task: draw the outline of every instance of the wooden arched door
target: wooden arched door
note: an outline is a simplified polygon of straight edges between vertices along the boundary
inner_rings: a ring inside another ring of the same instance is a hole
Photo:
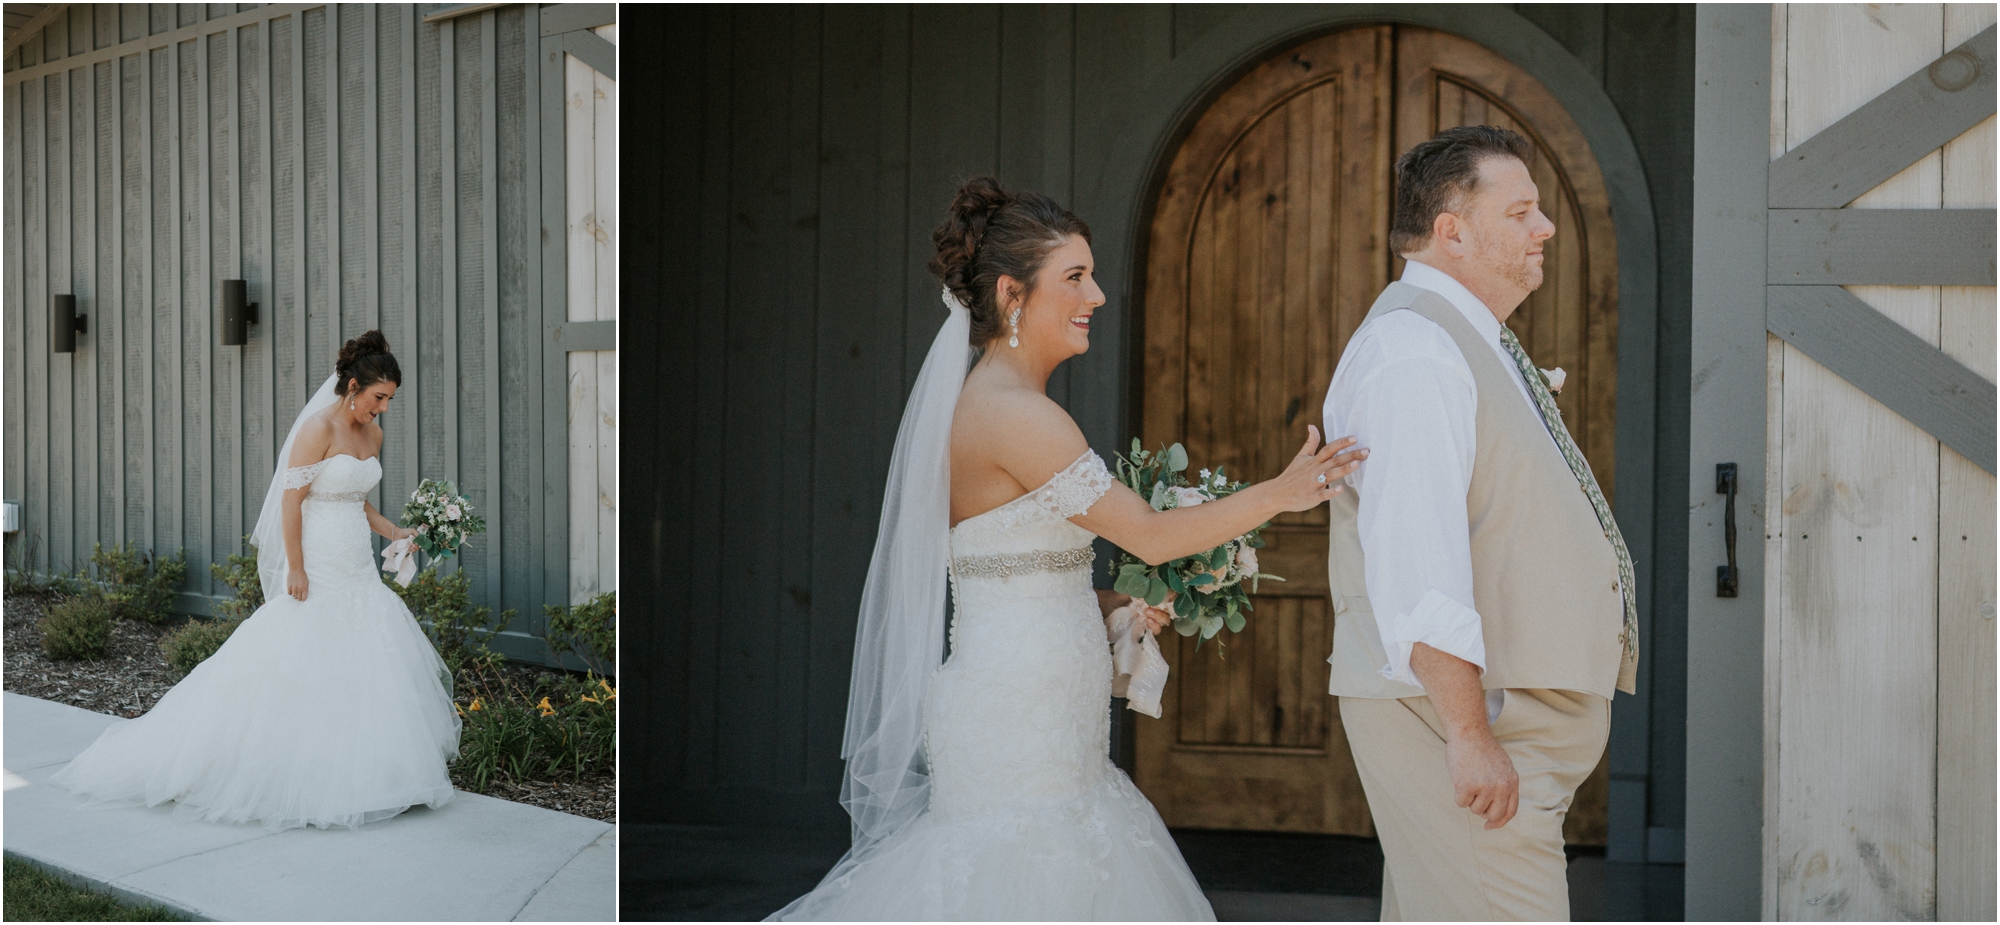
[[[1509,321],[1539,364],[1571,373],[1558,405],[1609,495],[1615,486],[1616,252],[1605,182],[1580,130],[1545,88],[1519,68],[1471,41],[1431,30],[1387,25],[1351,29],[1301,43],[1266,60],[1231,86],[1204,112],[1176,154],[1155,205],[1146,260],[1142,437],[1149,445],[1182,441],[1196,466],[1226,466],[1236,477],[1269,478],[1295,453],[1306,424],[1320,421],[1323,397],[1342,349],[1379,292],[1402,266],[1387,246],[1395,156],[1445,127],[1490,123],[1523,132],[1539,150],[1533,174],[1557,233],[1547,247],[1545,283]],[[1323,509],[1276,519],[1261,564],[1288,582],[1263,585],[1248,627],[1222,651],[1175,637],[1164,646],[1173,670],[1161,719],[1137,718],[1135,779],[1171,826],[1373,835],[1372,824],[1327,681],[1333,622],[1326,585],[1326,515]],[[1572,841],[1603,843],[1604,767],[1572,811]]]

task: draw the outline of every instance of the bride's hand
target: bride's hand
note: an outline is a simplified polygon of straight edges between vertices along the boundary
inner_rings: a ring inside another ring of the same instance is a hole
[[[1157,636],[1161,630],[1172,622],[1173,614],[1165,605],[1170,604],[1175,597],[1171,591],[1160,607],[1151,606],[1143,598],[1135,597],[1129,598],[1130,606],[1135,614],[1143,619],[1146,632]]]
[[[1357,469],[1369,452],[1366,448],[1349,450],[1357,440],[1353,437],[1345,437],[1321,446],[1317,426],[1308,425],[1308,437],[1300,453],[1296,455],[1283,473],[1266,483],[1285,511],[1307,511],[1342,491],[1340,480]]]
[[[286,588],[287,594],[296,600],[302,602],[307,599],[308,587],[307,577],[301,569],[293,567],[287,569]]]

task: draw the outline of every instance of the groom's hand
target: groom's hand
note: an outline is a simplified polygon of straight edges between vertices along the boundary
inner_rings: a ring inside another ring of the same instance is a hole
[[[1445,728],[1445,757],[1457,804],[1484,818],[1488,829],[1501,828],[1517,813],[1519,797],[1519,776],[1509,757],[1492,734],[1477,666],[1420,642],[1413,646],[1409,666],[1422,684]]]
[[[1517,813],[1519,796],[1519,778],[1511,760],[1483,722],[1480,727],[1449,739],[1446,745],[1446,761],[1454,787],[1456,803],[1485,819],[1487,830],[1503,827]]]

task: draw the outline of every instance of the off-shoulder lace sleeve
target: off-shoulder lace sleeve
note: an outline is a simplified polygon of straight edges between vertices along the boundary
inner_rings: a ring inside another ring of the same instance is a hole
[[[284,487],[288,490],[304,488],[312,484],[331,459],[327,459],[308,466],[287,468],[284,477]]]
[[[1059,517],[1065,519],[1084,513],[1109,490],[1114,480],[1102,460],[1094,451],[1086,450],[1080,457],[1036,491],[1035,496],[1037,504]]]

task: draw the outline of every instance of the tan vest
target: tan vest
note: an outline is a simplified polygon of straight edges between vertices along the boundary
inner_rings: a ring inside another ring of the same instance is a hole
[[[1543,688],[1587,692],[1610,698],[1614,689],[1632,693],[1635,671],[1623,658],[1623,607],[1617,556],[1587,498],[1533,407],[1518,394],[1517,372],[1504,364],[1474,327],[1446,298],[1421,288],[1394,281],[1376,301],[1366,320],[1406,308],[1438,324],[1453,337],[1469,366],[1478,395],[1474,468],[1466,499],[1474,583],[1474,609],[1480,614],[1487,659],[1483,688]],[[1421,688],[1382,677],[1388,660],[1366,592],[1364,555],[1357,527],[1358,493],[1349,489],[1332,500],[1328,575],[1336,615],[1329,692],[1339,697],[1398,698],[1424,695]]]

